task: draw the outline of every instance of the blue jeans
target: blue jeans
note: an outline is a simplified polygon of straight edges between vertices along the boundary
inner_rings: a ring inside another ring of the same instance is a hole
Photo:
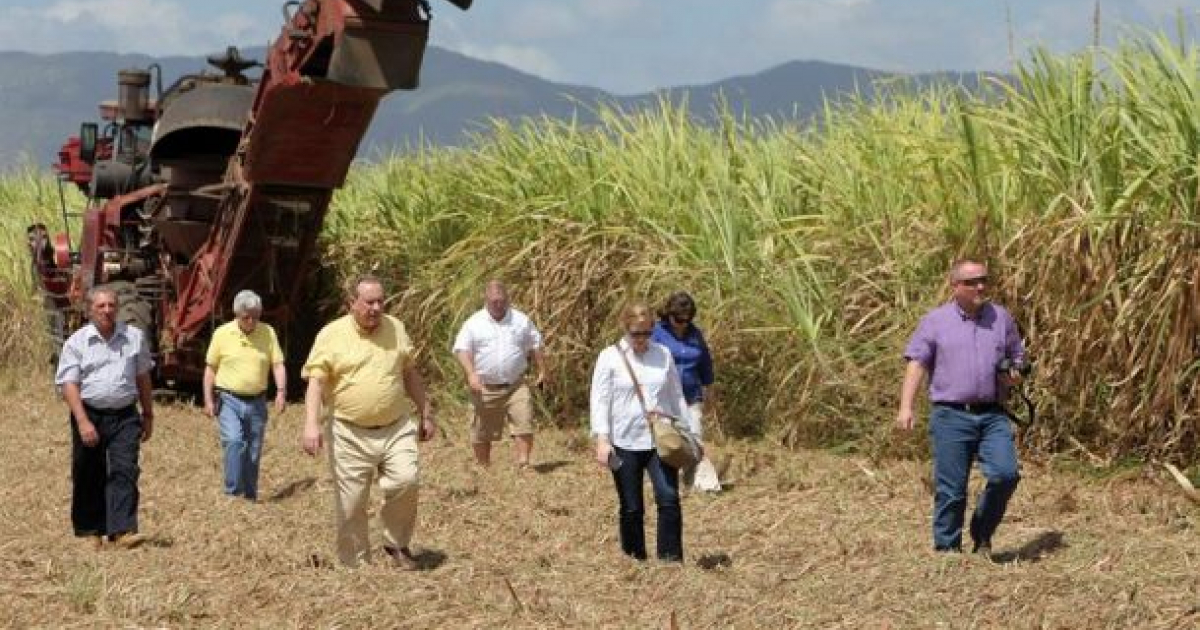
[[[218,428],[224,455],[224,494],[244,497],[251,500],[256,499],[262,443],[267,419],[267,407],[265,397],[243,398],[221,390],[219,397]]]
[[[619,499],[619,534],[622,552],[640,560],[647,559],[644,527],[643,471],[649,475],[657,509],[657,556],[660,560],[681,562],[683,558],[682,541],[682,515],[678,488],[679,478],[678,470],[662,463],[655,450],[629,450],[613,447],[622,464],[612,473]]]
[[[1020,476],[1010,419],[1001,411],[973,414],[934,404],[929,429],[934,458],[935,499],[933,513],[933,535],[935,549],[945,551],[961,549],[963,525],[969,477],[973,460],[978,458],[981,471],[987,481],[978,501],[969,526],[969,533],[976,546],[990,545],[992,536],[1002,520],[1009,500],[1018,483]]]

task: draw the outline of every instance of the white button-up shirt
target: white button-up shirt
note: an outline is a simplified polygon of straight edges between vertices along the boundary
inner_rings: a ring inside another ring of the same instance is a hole
[[[72,334],[64,343],[56,372],[55,381],[60,387],[67,383],[79,384],[83,401],[91,407],[114,410],[129,406],[137,400],[136,377],[149,372],[155,366],[142,331],[135,327],[118,322],[111,337],[106,341],[91,322]]]
[[[453,347],[454,353],[470,352],[476,373],[484,384],[498,385],[516,383],[524,374],[528,366],[528,353],[542,348],[542,336],[529,318],[518,309],[510,308],[503,319],[496,321],[486,309],[481,309],[466,320],[456,338]]]
[[[646,412],[638,398],[632,377],[621,357],[623,352],[637,377],[648,410],[682,419],[697,438],[701,437],[701,428],[688,411],[677,371],[669,351],[662,345],[652,342],[644,353],[639,355],[623,340],[601,351],[594,370],[590,394],[590,422],[592,435],[607,436],[613,445],[627,450],[649,450],[653,448],[653,442],[646,416]]]

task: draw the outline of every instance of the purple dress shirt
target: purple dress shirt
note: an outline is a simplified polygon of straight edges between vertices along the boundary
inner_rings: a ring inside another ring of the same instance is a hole
[[[997,380],[996,365],[1003,358],[1024,360],[1025,351],[1018,329],[1010,313],[1002,307],[989,302],[982,305],[975,318],[970,318],[954,300],[934,309],[924,316],[905,349],[904,358],[920,362],[930,374],[929,396],[931,401],[955,403],[984,403],[1001,401],[1005,393]]]

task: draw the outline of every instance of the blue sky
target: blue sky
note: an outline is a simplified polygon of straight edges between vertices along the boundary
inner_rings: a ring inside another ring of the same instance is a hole
[[[960,70],[1002,70],[1009,67],[1010,37],[1018,56],[1035,44],[1059,51],[1077,50],[1092,42],[1095,0],[480,0],[465,14],[442,0],[435,0],[434,44],[478,58],[501,62],[554,81],[593,86],[624,94],[660,87],[708,83],[734,75],[754,73],[790,60],[821,60],[895,71]],[[280,30],[280,0],[0,0],[5,9],[0,24],[0,48],[43,53],[86,50],[164,54],[197,54],[222,50],[226,44],[265,44]],[[1145,27],[1175,33],[1181,14],[1190,40],[1200,31],[1200,3],[1196,0],[1101,0],[1101,36],[1106,43]]]

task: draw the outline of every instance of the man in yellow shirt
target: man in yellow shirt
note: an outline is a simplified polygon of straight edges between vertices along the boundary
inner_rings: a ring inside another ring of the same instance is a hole
[[[275,407],[278,414],[284,409],[286,392],[286,373],[283,356],[275,332],[270,325],[259,322],[262,312],[262,300],[255,292],[247,290],[237,293],[233,302],[235,320],[222,325],[215,330],[207,352],[203,384],[204,405],[207,414],[217,419],[220,439],[224,455],[224,493],[231,496],[241,496],[252,501],[256,499],[263,438],[267,421],[266,393],[268,372],[273,373],[276,387]]]
[[[378,475],[384,501],[379,514],[384,530],[384,549],[396,567],[408,570],[418,568],[409,546],[415,525],[418,494],[418,441],[430,440],[436,431],[425,387],[413,360],[413,347],[400,320],[383,313],[385,293],[380,279],[362,275],[348,290],[349,314],[331,322],[319,332],[301,374],[307,381],[302,448],[313,456],[327,440],[335,489],[336,547],[340,562],[352,567],[369,561],[367,502],[372,478]],[[420,426],[412,421],[410,401],[422,413]],[[323,433],[321,428],[322,408],[332,419]]]

